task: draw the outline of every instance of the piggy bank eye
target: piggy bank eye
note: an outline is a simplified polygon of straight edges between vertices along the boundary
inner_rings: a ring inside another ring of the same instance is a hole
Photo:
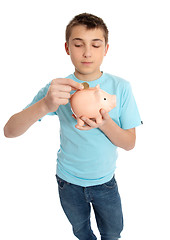
[[[106,98],[103,99],[106,100]]]

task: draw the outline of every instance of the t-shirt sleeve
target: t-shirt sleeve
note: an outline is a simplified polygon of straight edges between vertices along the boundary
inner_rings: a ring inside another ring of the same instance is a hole
[[[120,120],[121,128],[123,129],[127,129],[134,128],[140,125],[141,125],[142,122],[140,116],[135,99],[132,92],[131,86],[129,82],[126,82],[125,86],[124,86],[121,98],[120,113]]]
[[[51,82],[49,83],[37,93],[37,95],[33,98],[32,102],[27,105],[24,109],[25,109],[31,106],[37,102],[39,101],[46,96],[47,93],[50,86]],[[57,115],[57,111],[55,112],[50,112],[46,115]],[[43,117],[40,119],[38,120],[41,121]]]

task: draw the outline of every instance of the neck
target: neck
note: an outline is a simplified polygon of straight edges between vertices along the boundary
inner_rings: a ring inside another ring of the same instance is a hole
[[[103,73],[99,70],[94,73],[85,74],[78,72],[75,68],[75,72],[74,73],[77,79],[78,77],[79,80],[86,81],[93,81],[101,77]]]

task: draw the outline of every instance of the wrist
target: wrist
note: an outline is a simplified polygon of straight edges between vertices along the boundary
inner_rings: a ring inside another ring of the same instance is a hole
[[[46,97],[45,96],[42,100],[41,99],[42,103],[43,110],[47,112],[46,114],[50,112],[53,112],[57,111],[57,110],[59,106],[59,104],[54,103],[56,104],[54,104],[49,101],[48,101]]]
[[[110,124],[112,124],[113,121],[110,117],[109,115],[109,118],[105,119],[103,122],[103,124],[98,128],[102,131],[104,131],[109,128]]]
[[[40,106],[41,112],[45,115],[49,113],[50,112],[48,107],[48,103],[47,105],[45,98],[42,99],[38,102],[40,102]]]

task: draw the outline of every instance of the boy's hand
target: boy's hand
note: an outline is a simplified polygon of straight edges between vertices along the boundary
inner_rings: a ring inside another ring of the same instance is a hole
[[[75,81],[71,79],[63,78],[57,78],[52,81],[47,93],[44,99],[45,106],[47,107],[48,112],[53,112],[57,110],[60,104],[61,105],[66,105],[69,101],[70,96],[71,98],[70,92],[73,90],[81,90],[84,88],[82,84]]]
[[[85,126],[76,126],[76,128],[78,128],[80,130],[89,130],[95,128],[99,128],[104,125],[107,121],[108,120],[110,119],[109,113],[107,112],[103,109],[100,110],[100,111],[102,118],[102,122],[100,123],[96,123],[96,120],[94,119],[90,119],[86,117],[81,117],[81,120],[83,120],[85,124]],[[75,115],[73,113],[72,117],[76,119]]]

